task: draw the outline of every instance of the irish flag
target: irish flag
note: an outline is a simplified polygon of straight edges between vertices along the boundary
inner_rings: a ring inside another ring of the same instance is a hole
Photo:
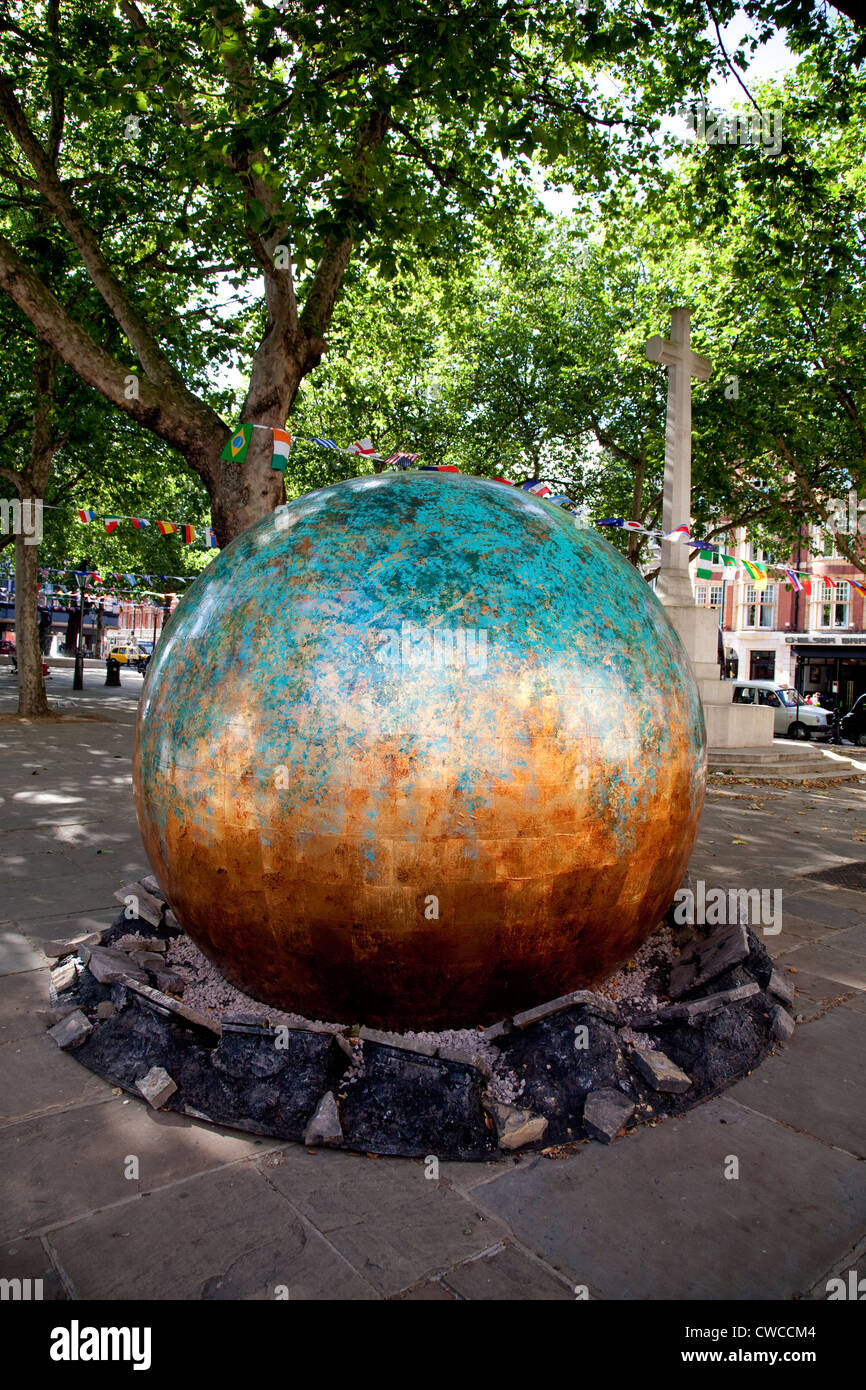
[[[271,466],[279,471],[285,471],[286,466],[290,451],[292,440],[292,435],[283,429],[273,428],[273,450]]]

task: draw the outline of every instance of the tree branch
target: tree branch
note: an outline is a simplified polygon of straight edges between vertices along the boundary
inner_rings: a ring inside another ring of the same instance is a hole
[[[99,346],[67,312],[53,294],[22,260],[15,249],[4,237],[0,236],[0,287],[31,322],[40,338],[87,383],[118,408],[184,453],[202,431],[227,438],[229,432],[215,413],[185,390],[177,392],[170,386],[155,386],[146,380],[137,380],[138,392],[133,399],[126,398],[130,373]]]
[[[28,160],[35,173],[39,189],[78,251],[93,283],[141,362],[145,374],[154,384],[186,391],[184,383],[159,346],[152,332],[133,306],[105,260],[93,232],[78,212],[41,145],[30,129],[23,111],[6,76],[0,74],[0,117]]]
[[[639,470],[641,463],[641,457],[631,453],[615,443],[612,438],[601,426],[593,411],[587,411],[591,423],[592,431],[596,438],[598,443],[607,448],[613,453],[627,461],[635,470]]]
[[[353,234],[350,228],[344,237],[332,240],[327,244],[311,283],[300,319],[300,326],[310,339],[314,357],[317,362],[325,348],[324,335],[330,323],[336,298],[348,265],[353,244]],[[368,185],[363,163],[368,152],[373,152],[382,144],[390,124],[389,113],[378,109],[364,122],[359,135],[356,157],[362,162],[362,170],[352,189],[353,198],[359,203],[368,196]]]
[[[391,128],[400,133],[408,144],[420,158],[422,163],[433,175],[442,188],[449,189],[455,185],[459,185],[471,192],[478,192],[471,183],[458,175],[454,163],[447,169],[443,168],[417,137],[402,123],[391,121]]]

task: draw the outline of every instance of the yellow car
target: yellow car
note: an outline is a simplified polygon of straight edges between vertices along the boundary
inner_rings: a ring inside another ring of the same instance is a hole
[[[107,658],[113,660],[119,664],[127,664],[133,666],[139,666],[147,660],[147,654],[135,644],[124,644],[116,646],[107,653]]]

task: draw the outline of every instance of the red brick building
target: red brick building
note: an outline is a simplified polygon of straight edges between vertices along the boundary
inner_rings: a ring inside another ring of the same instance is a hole
[[[696,604],[718,608],[722,623],[727,674],[745,679],[771,679],[809,693],[839,694],[842,709],[846,711],[866,688],[866,610],[863,598],[844,581],[848,576],[864,580],[866,576],[838,553],[832,536],[815,529],[789,557],[757,549],[738,531],[736,542],[725,547],[735,558],[768,562],[770,579],[766,588],[760,593],[744,569],[713,565],[710,580],[696,578],[692,569]],[[811,593],[795,592],[775,567],[780,565],[811,572]]]

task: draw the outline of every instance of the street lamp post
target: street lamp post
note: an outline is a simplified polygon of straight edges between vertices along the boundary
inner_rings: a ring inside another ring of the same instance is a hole
[[[88,561],[84,560],[85,570],[81,572],[75,572],[76,581],[79,592],[79,627],[75,658],[73,684],[73,690],[79,691],[83,689],[84,651],[84,633],[85,599],[87,580],[89,574]]]

